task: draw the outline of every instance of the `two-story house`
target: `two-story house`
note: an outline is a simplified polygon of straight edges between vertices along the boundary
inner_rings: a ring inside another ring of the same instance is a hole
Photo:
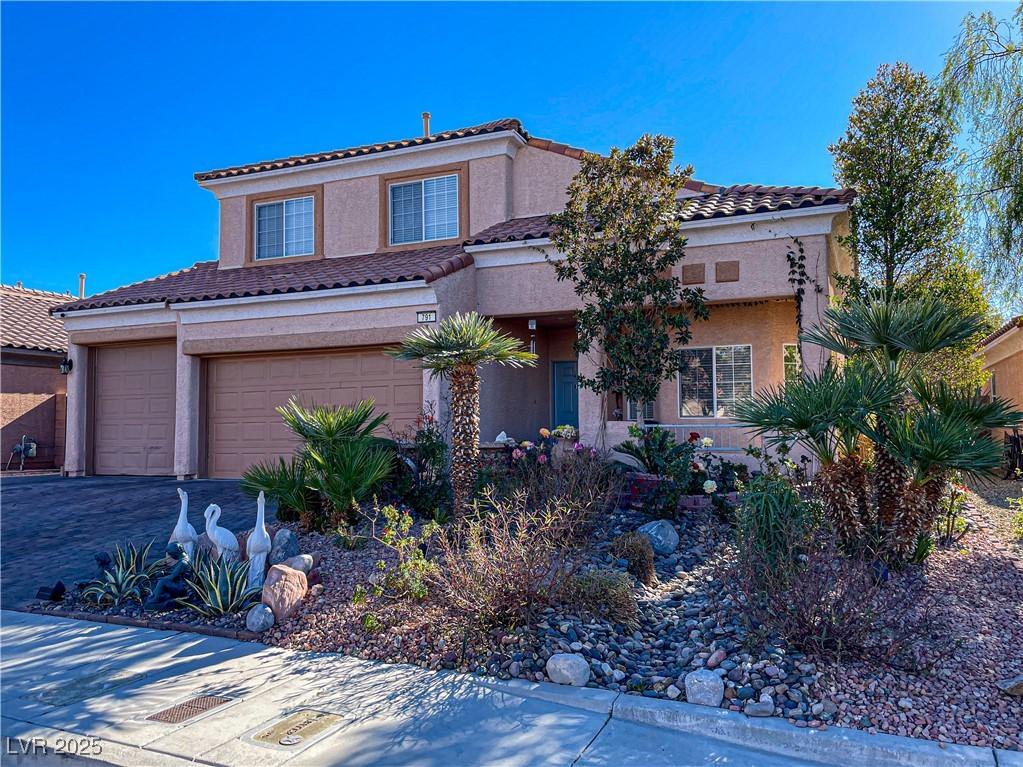
[[[66,304],[56,310],[66,323],[74,365],[68,383],[66,471],[71,474],[141,474],[236,477],[255,460],[291,453],[292,443],[274,408],[296,394],[308,402],[339,403],[372,396],[398,427],[411,422],[427,402],[444,406],[441,387],[414,365],[395,361],[382,352],[420,324],[470,309],[494,317],[501,328],[522,338],[541,358],[534,370],[485,369],[481,395],[481,428],[484,441],[503,431],[516,438],[532,438],[540,426],[577,422],[584,442],[617,445],[632,414],[630,404],[577,389],[576,374],[595,368],[596,358],[577,359],[573,346],[577,298],[568,282],[558,282],[539,247],[548,242],[548,215],[561,209],[583,150],[531,136],[514,118],[463,129],[432,133],[420,137],[196,173],[196,181],[220,203],[220,259]],[[711,304],[711,320],[696,325],[686,364],[645,415],[652,420],[712,433],[728,423],[735,401],[762,386],[779,384],[798,371],[796,312],[786,253],[799,236],[807,257],[807,270],[823,291],[808,290],[804,323],[813,323],[833,290],[831,275],[852,268],[838,241],[853,194],[849,190],[799,187],[718,186],[692,181],[682,210],[689,241],[687,256],[677,269],[683,283],[702,286]],[[820,350],[803,349],[807,364],[820,364]]]

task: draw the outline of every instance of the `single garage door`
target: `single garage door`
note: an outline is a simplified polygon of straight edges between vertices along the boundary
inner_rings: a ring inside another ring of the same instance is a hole
[[[97,348],[95,360],[96,370],[94,381],[94,416],[95,430],[93,470],[97,474],[128,475],[173,475],[175,403],[175,343],[166,343]]]
[[[254,462],[292,456],[296,442],[274,409],[296,396],[305,404],[351,404],[359,400],[373,398],[379,412],[389,412],[392,428],[401,429],[413,422],[422,409],[422,372],[417,364],[393,360],[377,348],[345,351],[215,358],[209,360],[207,371],[208,447],[207,473],[210,477],[237,478]]]

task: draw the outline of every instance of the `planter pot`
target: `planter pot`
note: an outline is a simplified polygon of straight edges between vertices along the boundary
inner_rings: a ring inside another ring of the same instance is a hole
[[[682,497],[680,504],[682,508],[692,510],[706,508],[711,505],[711,498],[706,495],[688,495]]]
[[[553,445],[551,453],[552,459],[555,463],[559,463],[567,456],[573,454],[574,450],[574,441],[568,439],[558,438]]]
[[[630,476],[629,488],[632,500],[637,501],[641,500],[661,483],[666,481],[670,481],[669,478],[653,474],[638,472],[633,472]]]

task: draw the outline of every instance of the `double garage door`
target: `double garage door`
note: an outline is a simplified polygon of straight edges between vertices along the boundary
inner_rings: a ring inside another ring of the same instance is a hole
[[[398,430],[413,422],[420,411],[422,400],[422,373],[416,364],[392,360],[379,349],[210,358],[207,362],[205,404],[206,476],[237,479],[251,463],[292,455],[296,442],[274,409],[295,395],[305,404],[348,404],[361,399],[374,398],[378,411],[389,412],[391,425]],[[95,472],[99,474],[173,474],[175,348],[172,343],[101,349],[97,356]]]

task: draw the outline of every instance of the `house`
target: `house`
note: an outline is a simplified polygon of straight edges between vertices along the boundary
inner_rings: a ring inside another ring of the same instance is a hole
[[[626,435],[630,404],[578,390],[575,376],[595,368],[594,358],[576,359],[574,313],[580,304],[570,284],[557,281],[540,248],[549,242],[548,214],[562,209],[583,150],[531,136],[518,120],[505,119],[458,130],[430,132],[426,115],[420,137],[195,173],[197,183],[216,197],[220,206],[219,259],[60,306],[71,341],[66,472],[70,474],[171,474],[181,477],[237,477],[255,460],[291,453],[292,443],[274,408],[294,393],[309,401],[339,403],[372,396],[398,427],[412,422],[425,403],[445,403],[441,386],[413,364],[394,361],[381,352],[418,326],[460,311],[477,310],[536,350],[541,361],[534,370],[485,369],[481,394],[481,432],[485,441],[501,433],[531,438],[542,425],[578,423],[584,442],[614,445]],[[728,419],[737,398],[798,372],[796,310],[786,254],[797,236],[804,246],[809,274],[822,290],[807,290],[803,321],[812,325],[833,292],[832,274],[853,268],[839,241],[853,192],[815,187],[721,186],[690,182],[683,211],[690,247],[677,272],[686,285],[701,286],[712,303],[712,319],[695,327],[686,369],[665,387],[646,415],[676,428],[721,434],[721,446],[742,441]],[[823,352],[806,347],[805,364],[819,366]]]
[[[0,436],[0,452],[5,469],[16,445],[35,443],[35,455],[25,452],[24,469],[61,468],[64,458],[66,382],[59,366],[67,354],[67,337],[60,319],[50,315],[50,308],[66,303],[71,295],[25,288],[20,283],[13,285],[0,285]],[[21,467],[21,456],[16,453],[10,463],[11,469]]]
[[[1008,401],[1018,410],[1023,409],[1023,314],[1012,318],[983,340],[981,344],[984,352],[984,369],[990,373],[990,378],[983,388],[982,394],[1000,397]],[[998,428],[993,435],[998,442],[1002,442],[1005,435],[1012,431]]]

